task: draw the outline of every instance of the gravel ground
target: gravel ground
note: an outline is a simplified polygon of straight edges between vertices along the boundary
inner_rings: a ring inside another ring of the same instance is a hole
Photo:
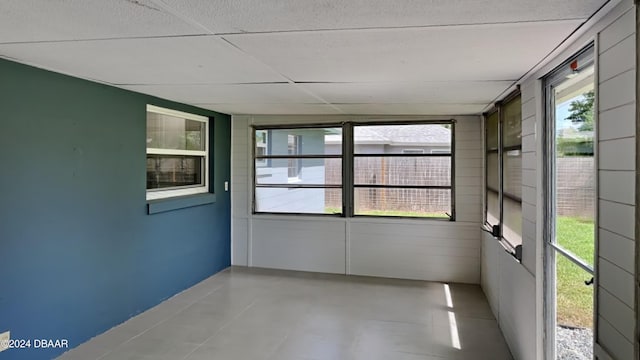
[[[557,360],[589,360],[593,359],[593,335],[591,329],[580,329],[568,328],[559,326],[557,329],[556,339],[557,345]]]

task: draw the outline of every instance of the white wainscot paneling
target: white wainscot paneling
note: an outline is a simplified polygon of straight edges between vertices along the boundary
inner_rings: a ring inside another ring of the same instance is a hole
[[[232,254],[233,252],[232,264],[235,265],[245,266],[248,265],[247,261],[248,247],[248,223],[247,219],[234,218],[232,226],[233,236],[233,241],[232,245],[233,247]]]
[[[465,226],[445,222],[438,224],[434,221],[425,220],[423,224],[405,224],[382,223],[378,221],[355,222],[351,223],[350,258],[351,274],[451,282],[480,283],[480,239],[477,225]]]
[[[269,218],[262,219],[258,216],[254,216],[252,231],[252,266],[259,267],[330,273],[345,273],[345,221],[330,219],[325,220],[321,218],[308,220],[294,217],[283,217],[279,219]]]
[[[611,325],[617,329],[628,341],[633,341],[635,323],[632,309],[626,305],[606,290],[601,289],[599,293],[599,300],[598,305],[603,318],[607,319]]]

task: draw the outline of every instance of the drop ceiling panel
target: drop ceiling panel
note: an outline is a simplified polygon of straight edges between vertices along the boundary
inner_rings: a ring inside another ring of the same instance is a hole
[[[264,65],[241,53],[237,49],[214,36],[186,37],[66,42],[56,43],[0,44],[0,54],[27,63],[84,78],[93,79],[114,84],[191,84],[214,83],[283,82],[283,78]]]
[[[64,0],[1,0],[0,5],[0,42],[17,42],[67,40],[175,35],[200,34],[205,31],[201,28],[190,24],[167,12],[149,0]]]
[[[293,84],[237,84],[233,85],[149,85],[123,86],[123,88],[164,98],[172,99],[177,101],[195,103],[251,104],[251,103],[274,104],[309,103],[324,103]]]
[[[296,0],[229,0],[221,1],[199,0],[154,0],[160,4],[165,4],[182,14],[194,19],[216,33],[264,32],[327,29],[433,26],[438,25],[463,24],[477,24],[574,19],[586,19],[603,4],[606,0],[511,0],[507,1],[497,0],[426,0],[349,0],[302,1]]]
[[[384,104],[341,104],[336,106],[345,114],[362,115],[422,115],[426,114],[431,115],[475,115],[481,113],[486,104],[439,104],[435,103],[411,104],[400,104],[386,103]]]
[[[230,114],[257,114],[280,115],[310,115],[314,114],[327,115],[341,114],[341,112],[331,105],[319,104],[290,104],[262,104],[258,103],[244,104],[220,104],[193,104],[193,105],[220,112]]]
[[[329,102],[336,103],[421,103],[429,102],[434,103],[488,103],[492,101],[513,84],[513,81],[485,81],[481,82],[428,82],[416,83],[392,82],[370,83],[312,83],[299,85]]]
[[[499,25],[444,27],[434,28],[337,31],[294,33],[230,35],[224,37],[243,50],[295,81],[344,82],[435,81],[488,80],[504,80],[517,79],[547,54],[579,25],[580,21],[557,22]]]

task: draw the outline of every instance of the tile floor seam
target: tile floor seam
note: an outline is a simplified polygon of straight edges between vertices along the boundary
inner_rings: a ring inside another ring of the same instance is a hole
[[[243,314],[250,308],[253,306],[256,301],[255,298],[248,306],[231,319],[229,320],[225,323],[210,336],[201,343],[196,346],[193,350],[183,357],[182,356],[181,360],[185,360],[186,359],[199,349],[205,345],[208,341],[212,339],[226,327],[238,318]]]

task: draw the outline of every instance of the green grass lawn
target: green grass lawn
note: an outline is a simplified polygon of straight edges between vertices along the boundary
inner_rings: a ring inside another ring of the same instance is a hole
[[[589,280],[591,276],[572,262],[559,255],[556,262],[557,282],[557,324],[578,327],[593,327],[593,286],[585,286],[584,281]],[[558,217],[557,222],[557,241],[564,248],[570,251],[590,264],[593,264],[594,252],[594,245],[593,241],[594,227],[593,221],[567,217]]]

